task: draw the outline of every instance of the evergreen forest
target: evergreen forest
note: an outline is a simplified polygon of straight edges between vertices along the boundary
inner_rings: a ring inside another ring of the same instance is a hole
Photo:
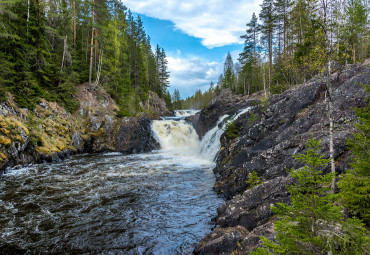
[[[33,109],[41,97],[51,101],[56,101],[65,107],[68,111],[73,112],[78,108],[78,102],[76,96],[78,84],[88,83],[88,89],[93,90],[105,88],[120,107],[119,116],[131,116],[143,110],[141,103],[148,99],[148,91],[154,91],[170,105],[171,97],[167,89],[169,85],[169,73],[167,69],[166,53],[163,48],[157,46],[153,53],[149,36],[145,31],[140,16],[135,17],[119,0],[62,0],[58,1],[28,0],[1,0],[0,8],[0,101],[6,100],[7,92],[13,93],[16,103],[21,107]]]

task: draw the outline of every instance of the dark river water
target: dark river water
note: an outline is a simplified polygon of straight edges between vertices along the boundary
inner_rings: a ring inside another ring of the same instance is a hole
[[[11,245],[25,249],[32,253],[51,254],[190,254],[195,246],[213,227],[212,218],[216,216],[216,209],[222,202],[212,189],[215,180],[212,171],[214,163],[181,153],[158,151],[153,153],[133,155],[122,155],[118,153],[83,155],[75,156],[61,163],[37,165],[10,170],[0,178],[0,243]]]

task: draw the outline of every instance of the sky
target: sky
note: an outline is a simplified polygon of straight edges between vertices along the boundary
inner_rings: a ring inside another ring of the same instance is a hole
[[[251,19],[253,12],[258,16],[262,0],[121,0],[135,15],[140,15],[143,21],[146,33],[150,35],[153,48],[158,44],[166,51],[170,76],[170,90],[172,94],[175,88],[179,89],[181,97],[185,99],[199,89],[203,91],[208,89],[211,81],[217,83],[218,77],[223,71],[223,65],[227,52],[231,54],[235,64],[243,47],[243,41],[239,37],[245,33],[246,25]]]

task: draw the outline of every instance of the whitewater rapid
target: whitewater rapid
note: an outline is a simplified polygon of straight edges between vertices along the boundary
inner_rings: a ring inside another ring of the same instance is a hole
[[[200,140],[194,128],[184,120],[171,120],[153,121],[152,130],[161,145],[161,149],[150,153],[127,155],[119,153],[105,153],[77,155],[59,163],[35,165],[9,170],[0,178],[0,246],[7,245],[21,249],[23,254],[120,254],[131,255],[152,254],[156,255],[169,254],[191,254],[196,244],[209,232],[214,225],[211,220],[216,214],[216,209],[224,201],[212,190],[216,179],[213,173],[214,159],[220,147],[220,140],[226,121],[236,118],[241,111],[234,116],[222,116],[216,125]]]
[[[225,130],[227,122],[236,120],[243,114],[250,111],[253,107],[248,107],[240,110],[232,116],[226,114],[221,116],[214,127],[207,132],[201,140],[200,139],[194,127],[183,119],[154,120],[152,124],[152,130],[156,139],[161,144],[161,149],[167,153],[177,155],[177,156],[182,155],[187,158],[192,157],[193,160],[211,163],[215,161],[221,146],[220,139]],[[181,117],[193,115],[200,111],[194,110],[175,110],[176,117]]]

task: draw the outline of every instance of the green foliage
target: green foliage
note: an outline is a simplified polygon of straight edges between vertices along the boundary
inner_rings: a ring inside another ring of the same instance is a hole
[[[263,97],[260,103],[262,113],[263,112],[265,112],[268,105],[269,104],[268,99],[267,97]]]
[[[140,17],[134,18],[131,12],[120,2],[116,0],[74,1],[6,0],[0,2],[0,90],[13,93],[15,100],[19,106],[33,109],[42,97],[50,101],[55,101],[64,106],[68,111],[73,112],[78,108],[78,102],[76,98],[76,84],[87,82],[91,74],[92,84],[90,89],[96,90],[97,86],[104,87],[118,104],[122,112],[127,112],[131,115],[141,110],[140,101],[144,102],[148,97],[148,90],[155,91],[161,98],[166,94],[169,81],[166,56],[162,48],[156,56],[152,51],[150,39],[146,34]],[[0,100],[4,100],[5,93],[1,93]]]
[[[234,88],[236,81],[236,77],[234,71],[234,64],[231,56],[229,52],[228,52],[224,65],[224,71],[222,84],[222,88],[227,88],[234,89]]]
[[[364,0],[357,0],[347,1],[340,4],[334,0],[326,2],[301,0],[264,0],[259,15],[253,14],[250,22],[246,24],[246,33],[240,37],[244,40],[244,48],[239,59],[242,65],[236,76],[237,86],[233,88],[234,93],[250,95],[255,92],[267,90],[271,93],[281,93],[297,84],[303,83],[316,75],[323,75],[330,60],[344,65],[350,63],[361,63],[370,57],[370,46],[368,39],[370,34],[368,17],[369,13],[368,2]]]
[[[237,138],[239,135],[239,131],[236,127],[235,121],[228,121],[225,126],[225,136],[230,140]]]
[[[291,195],[291,205],[280,203],[275,207],[272,208],[274,213],[278,214],[281,219],[275,222],[276,238],[277,243],[262,237],[264,247],[250,254],[330,254],[366,254],[368,248],[369,242],[366,232],[361,221],[355,218],[345,221],[342,211],[344,209],[336,204],[337,195],[330,192],[330,183],[332,179],[332,174],[323,174],[322,170],[330,161],[319,154],[320,142],[314,139],[309,139],[306,145],[308,148],[305,154],[300,154],[294,157],[299,161],[306,164],[303,168],[290,170],[290,175],[298,180],[298,184],[294,184],[286,187]]]
[[[209,106],[211,103],[212,97],[218,92],[216,92],[218,87],[214,88],[214,85],[212,81],[208,90],[203,92],[201,90],[197,90],[194,94],[193,96],[189,97],[181,102],[181,105],[182,109],[203,109]]]
[[[253,123],[258,120],[258,116],[253,113],[251,113],[249,119],[248,117],[248,122],[249,124]]]
[[[245,182],[248,184],[249,188],[250,189],[263,183],[259,177],[258,176],[256,171],[251,171],[253,172],[249,173],[249,177],[247,181]]]
[[[7,91],[5,87],[1,87],[0,85],[0,103],[5,102],[7,99],[6,91],[7,93]]]
[[[356,114],[359,122],[356,125],[357,131],[353,134],[352,138],[348,140],[348,144],[352,152],[352,161],[350,165],[352,169],[347,171],[347,173],[342,176],[338,184],[341,191],[341,200],[344,206],[348,208],[351,214],[360,217],[368,226],[370,223],[370,164],[369,166],[370,158],[370,108],[369,102],[365,108],[356,108]],[[369,92],[369,85],[365,85],[368,92]]]
[[[176,109],[182,109],[181,102],[181,98],[180,93],[178,89],[175,89],[173,94],[172,97],[172,104],[175,110]]]

